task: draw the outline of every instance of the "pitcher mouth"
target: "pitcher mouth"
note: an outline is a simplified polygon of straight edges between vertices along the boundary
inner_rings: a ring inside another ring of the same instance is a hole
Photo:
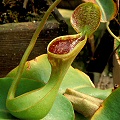
[[[48,46],[48,53],[50,53],[56,55],[66,55],[72,52],[78,44],[86,38],[84,34],[84,36],[79,35],[81,34],[78,34],[74,35],[70,35],[62,36],[55,38],[53,41],[52,40]]]

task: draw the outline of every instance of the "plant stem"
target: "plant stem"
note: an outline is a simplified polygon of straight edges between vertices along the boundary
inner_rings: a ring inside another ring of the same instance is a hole
[[[120,38],[113,34],[114,33],[110,30],[109,26],[109,22],[107,22],[106,25],[106,27],[108,31],[116,40],[120,42]]]
[[[14,80],[10,88],[8,95],[9,98],[14,98],[15,97],[15,93],[17,86],[18,85],[21,78],[24,67],[25,64],[28,58],[28,57],[30,54],[36,42],[38,37],[46,22],[50,14],[54,9],[60,2],[62,0],[56,0],[49,8],[46,12],[41,21],[32,38],[23,56],[20,62],[16,75]]]

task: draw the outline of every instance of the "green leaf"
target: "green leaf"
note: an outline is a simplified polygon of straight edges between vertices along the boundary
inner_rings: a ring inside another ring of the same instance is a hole
[[[53,105],[52,109],[50,111],[46,117],[41,120],[65,120],[63,119],[73,120],[74,118],[74,113],[73,108],[70,102],[62,95],[58,94],[54,104]],[[9,120],[18,119],[16,118],[10,114],[6,107],[6,100],[9,88],[10,87],[13,80],[12,78],[0,78],[0,119],[11,119]],[[38,88],[44,86],[41,83],[33,80],[27,79],[22,79],[18,88],[17,95],[20,95],[27,92]],[[27,87],[26,85],[27,83]],[[23,86],[25,87],[22,87]]]
[[[75,112],[75,120],[90,120],[90,118],[86,117],[85,117],[81,114],[77,112]]]
[[[113,0],[96,0],[96,2],[99,6],[101,10],[102,15],[101,22],[105,22],[109,21],[113,19],[117,13],[117,7]]]
[[[104,90],[92,87],[82,87],[75,89],[76,91],[89,95],[94,97],[97,98],[104,100],[111,94],[112,90],[112,88]]]
[[[81,71],[77,69],[75,69],[71,66],[65,76],[60,87],[59,91],[60,93],[64,93],[67,88],[71,88],[76,89],[82,87],[80,88],[86,87],[90,87],[94,88],[94,85],[90,79],[88,75],[87,75]]]
[[[72,88],[77,90],[78,91],[82,92],[86,94],[93,95],[91,96],[97,97],[103,99],[104,99],[110,94],[111,90],[112,89],[107,90],[103,90],[97,89],[94,87],[94,85],[90,79],[86,74],[81,71],[77,69],[75,69],[71,66],[68,70],[63,80],[59,90],[60,93],[64,93],[67,88]],[[27,69],[28,61],[25,65],[24,71],[22,77],[22,78],[26,78],[30,79],[31,78],[38,81],[48,82],[48,79],[50,75],[51,71],[50,63],[48,62],[47,55],[45,54],[43,55],[42,55],[36,58],[37,62],[33,60],[29,61],[29,65],[31,66],[29,70]],[[14,75],[16,72],[17,68],[14,69],[6,76],[10,77],[14,77]],[[97,92],[97,91],[101,91],[102,92]],[[105,92],[106,94],[103,93]],[[37,74],[34,74],[35,73]],[[43,80],[40,80],[41,79]]]
[[[40,85],[37,84],[37,89],[42,84],[43,87],[45,83],[43,82],[48,82],[48,79],[50,75],[51,71],[51,67],[46,54],[44,55],[38,56],[36,59],[36,61],[32,60],[28,62],[26,63],[22,77],[23,77],[24,82],[22,84],[22,80],[21,82],[18,89],[17,94],[17,96],[26,92],[31,91],[27,88],[31,88],[32,91],[33,86],[31,85],[34,83],[36,86],[36,83],[39,83]],[[93,83],[92,83],[90,79],[86,74],[81,71],[77,69],[75,69],[71,66],[68,70],[65,76],[59,89],[59,93],[63,94],[67,88],[72,88],[78,91],[98,98],[104,99],[111,93],[111,89],[106,90],[102,90],[95,88]],[[11,71],[8,75],[10,77],[14,77],[14,75],[17,69],[15,67],[15,69]],[[87,119],[88,118],[84,118],[83,115],[79,114],[78,113],[77,118],[81,118],[81,120]],[[0,91],[2,91],[5,93],[4,90],[5,87],[3,87],[3,89],[1,90]],[[30,68],[31,69],[28,69],[28,64],[29,62]],[[4,86],[5,83],[4,82],[2,86]],[[28,86],[29,87],[24,87],[24,86]],[[30,81],[31,81],[33,82],[29,82]],[[10,82],[6,82],[8,83]],[[37,74],[34,74],[35,73]],[[41,79],[43,80],[40,80]],[[4,104],[5,106],[5,103]],[[57,116],[57,113],[56,114]],[[83,118],[85,119],[82,119]]]
[[[63,95],[59,94],[58,93],[55,103],[54,102],[53,106],[51,110],[46,117],[41,120],[74,120],[74,111],[72,105]]]
[[[86,3],[80,4],[74,11],[71,17],[71,23],[73,27],[76,31],[77,33],[81,33],[83,35],[87,34],[85,35],[90,36],[98,27],[100,23],[101,15],[100,11],[99,6],[90,2],[88,2]]]
[[[16,118],[12,116],[8,111],[6,107],[6,100],[8,92],[9,89],[13,80],[12,78],[0,78],[0,119],[5,119]],[[17,95],[27,92],[31,90],[36,89],[44,85],[39,82],[35,82],[34,80],[22,79],[20,84],[18,88],[19,90],[18,92],[17,90]],[[29,83],[26,87],[26,82]],[[22,89],[21,87],[22,85]]]
[[[51,72],[51,66],[48,60],[47,55],[48,54],[44,54],[40,56],[39,56],[32,60],[26,62],[25,66],[23,71],[22,78],[26,78],[31,79],[38,81],[42,81],[43,83],[47,83],[49,79]],[[8,73],[7,77],[15,77],[18,67],[15,68],[11,71]]]
[[[21,81],[18,87],[17,93],[15,94],[19,95],[35,89],[37,89],[45,85],[40,82],[35,81],[31,79],[23,79],[25,78],[21,79]],[[14,79],[10,78],[6,77],[7,78],[0,78],[0,99],[2,100],[1,103],[0,108],[6,108],[6,105],[5,104],[8,92],[9,89],[13,80]]]
[[[113,91],[113,93],[109,95],[107,99],[105,100],[104,101],[98,110],[96,111],[91,120],[97,120],[95,119],[100,120],[119,120],[120,118],[120,87],[118,88],[117,89]]]
[[[23,85],[21,80],[21,83],[18,89],[17,95],[19,95],[29,91],[30,89],[27,88],[33,88],[29,85],[31,84],[32,87],[32,84],[41,82],[40,85],[44,86],[45,83],[43,82],[48,82],[48,79],[50,75],[51,71],[51,67],[46,54],[44,55],[42,55],[36,58],[36,60],[32,60],[30,61],[26,63],[22,77],[24,77],[21,79],[25,79],[24,83]],[[67,88],[72,88],[78,91],[98,98],[104,99],[111,93],[111,89],[106,90],[102,90],[95,88],[89,77],[84,73],[81,71],[77,69],[75,69],[71,66],[68,70],[63,80],[59,90],[59,93],[63,94]],[[13,69],[8,75],[10,77],[14,77],[14,75],[16,72],[17,68]],[[77,115],[76,119],[87,120],[87,118],[84,118],[83,115],[79,114],[75,114]],[[28,63],[29,63],[30,68],[28,70]],[[37,88],[40,86],[37,83]],[[33,81],[33,83],[32,82],[27,83],[29,82],[27,81]],[[5,90],[3,86],[3,90],[0,90],[1,91]],[[23,87],[27,85],[28,87]],[[46,115],[45,119],[47,117]],[[35,80],[30,80],[33,79]],[[53,111],[54,112],[57,110]],[[8,81],[7,83],[9,83]],[[6,84],[5,82],[4,84]],[[37,74],[34,74],[35,73]],[[5,106],[5,103],[4,104]],[[56,114],[57,116],[57,113]]]
[[[47,77],[49,77],[51,72],[50,64],[49,63],[47,57],[47,55],[42,55],[36,58],[37,62],[33,60],[29,62],[29,65],[31,65],[30,69],[26,69],[28,68],[28,62],[26,63],[26,67],[24,69],[23,76],[21,76],[28,79],[28,80],[24,82],[24,85],[22,84],[18,85],[20,86],[18,89],[22,88],[21,89],[20,91],[23,91],[25,87],[23,87],[30,84],[26,83],[28,82],[30,78],[37,80],[35,81],[40,81],[39,78],[44,79],[46,79],[46,83],[47,81]],[[87,87],[89,86],[94,87],[94,86],[90,79],[86,74],[81,71],[77,70],[79,69],[75,69],[72,67],[70,67],[66,75],[65,76],[63,81],[59,90],[60,93],[64,93],[67,87],[68,88],[75,88],[80,85],[82,87]],[[8,75],[10,77],[14,77],[14,75],[17,69],[15,67],[15,69],[11,71]],[[35,76],[37,75],[33,74],[34,72],[39,73],[37,76],[37,77]],[[20,93],[25,93],[25,90],[24,92],[20,92],[19,94],[17,92],[17,95],[22,94]],[[70,113],[74,111],[72,111],[67,112]],[[83,116],[81,115],[78,116],[81,118],[80,116],[82,116],[83,119]],[[43,61],[45,62],[41,62],[41,60]],[[59,116],[57,114],[57,113],[55,115]],[[44,118],[48,118],[47,116]],[[57,110],[53,111],[55,110],[52,111],[54,112]],[[41,77],[42,75],[43,77],[43,78]],[[59,120],[61,118],[60,116]],[[64,113],[66,114],[65,111]],[[54,119],[56,118],[51,118]],[[43,71],[42,69],[43,67]],[[46,77],[45,75],[46,73]],[[28,89],[27,87],[26,89]],[[38,66],[40,67],[37,67]]]
[[[47,57],[47,54],[43,54],[45,55],[38,56],[35,60],[28,61],[30,62],[27,61],[25,65],[24,72],[23,70],[22,78],[32,79],[38,81],[43,82],[43,84],[48,82],[51,72],[51,67]],[[94,87],[94,85],[91,81],[89,77],[84,73],[81,71],[77,69],[75,69],[71,66],[68,70],[63,80],[59,90],[60,93],[64,93],[67,88],[75,88],[80,86],[81,87]],[[8,77],[14,77],[17,71],[18,66],[17,68],[13,69],[7,76]],[[28,65],[30,66],[28,70]]]

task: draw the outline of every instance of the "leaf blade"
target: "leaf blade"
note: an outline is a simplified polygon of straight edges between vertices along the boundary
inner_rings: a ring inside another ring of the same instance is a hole
[[[102,15],[101,20],[101,22],[107,22],[113,19],[114,17],[117,13],[117,7],[113,0],[96,0],[96,2],[99,6],[101,10]]]

